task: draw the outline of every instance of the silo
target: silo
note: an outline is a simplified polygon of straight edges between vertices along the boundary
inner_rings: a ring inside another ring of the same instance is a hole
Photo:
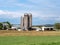
[[[32,15],[33,14],[29,13],[29,28],[33,27],[32,26]]]
[[[27,30],[28,30],[28,24],[29,26],[28,21],[28,14],[26,12],[24,15],[24,29]]]
[[[21,16],[21,22],[20,26],[23,31],[24,25],[24,17]]]

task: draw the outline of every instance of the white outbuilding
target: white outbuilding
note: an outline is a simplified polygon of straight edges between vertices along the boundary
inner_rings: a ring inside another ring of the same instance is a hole
[[[42,26],[42,31],[47,30],[53,30],[54,28],[55,27],[47,26]]]
[[[42,29],[38,27],[32,27],[34,30],[39,31]]]

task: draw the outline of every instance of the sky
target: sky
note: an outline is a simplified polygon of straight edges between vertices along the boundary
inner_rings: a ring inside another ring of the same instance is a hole
[[[59,23],[60,21],[60,0],[0,0],[0,22],[3,22],[8,21],[12,24],[20,24],[21,16],[25,15],[23,14],[26,13],[31,13],[33,18],[32,19],[32,24],[35,25],[49,24]]]

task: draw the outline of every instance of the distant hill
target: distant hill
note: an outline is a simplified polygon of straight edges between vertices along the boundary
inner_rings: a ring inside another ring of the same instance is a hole
[[[40,27],[44,26],[49,27],[53,27],[55,25],[51,24],[46,24],[44,25],[34,25],[31,27]]]

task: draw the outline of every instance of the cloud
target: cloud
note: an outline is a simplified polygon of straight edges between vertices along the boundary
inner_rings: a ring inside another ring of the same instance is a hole
[[[6,14],[6,12],[2,10],[0,10],[0,15],[5,14]]]
[[[29,1],[35,4],[36,4],[36,6],[47,8],[55,8],[59,6],[57,5],[60,5],[59,1],[60,3],[60,0],[27,0]]]
[[[7,17],[10,18],[14,18],[22,16],[22,13],[18,12],[7,11],[1,10],[0,11],[0,18],[1,16],[4,17],[4,15],[6,19]]]
[[[17,11],[12,11],[4,10],[0,10],[0,17],[1,17],[4,18],[2,17],[6,18],[8,17],[9,18],[15,18],[20,17],[24,15],[24,13],[32,13],[33,17],[37,17],[40,16],[36,14],[39,14],[33,11],[27,11],[23,10]]]
[[[36,17],[42,19],[46,18],[44,19],[53,18],[58,18],[59,17],[60,18],[59,14],[58,16],[53,14],[44,14],[43,12],[39,11],[23,11],[25,10],[21,11],[9,11],[5,10],[4,12],[4,10],[0,10],[0,16],[3,15],[1,16],[6,16],[14,18],[18,17],[22,17],[21,16],[25,14],[23,13],[32,13],[33,17]]]
[[[33,8],[35,6],[31,4],[22,3],[22,1],[20,0],[20,3],[19,0],[0,0],[0,7],[7,7],[5,8],[9,7],[7,8],[12,7],[18,8],[16,7],[28,8]]]

